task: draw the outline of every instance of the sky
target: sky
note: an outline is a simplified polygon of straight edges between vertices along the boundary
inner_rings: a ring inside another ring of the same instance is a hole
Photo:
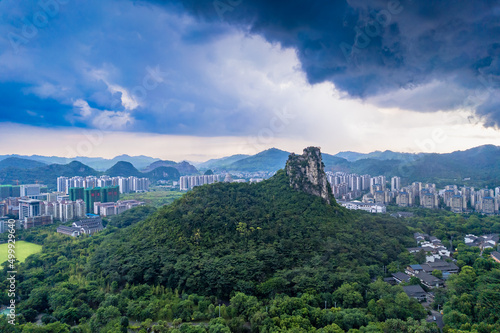
[[[310,145],[320,146],[323,152],[388,150],[410,152],[449,152],[487,144],[500,145],[500,1],[478,1],[353,0],[345,1],[186,0],[154,1],[108,0],[54,0],[28,1],[0,0],[0,154],[113,157],[122,154],[151,156],[165,159],[199,161],[236,154],[254,154],[272,147],[297,152]]]

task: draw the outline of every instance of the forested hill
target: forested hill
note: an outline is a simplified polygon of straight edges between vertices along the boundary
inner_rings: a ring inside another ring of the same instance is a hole
[[[291,188],[285,172],[281,170],[269,180],[256,184],[241,183],[237,184],[219,183],[195,188],[173,204],[162,208],[148,219],[109,236],[98,248],[89,262],[88,270],[106,278],[110,284],[116,281],[119,285],[145,283],[162,285],[187,292],[228,298],[230,294],[240,290],[251,295],[269,296],[281,292],[294,294],[308,289],[322,291],[331,290],[346,281],[365,281],[369,283],[371,273],[381,270],[383,265],[393,261],[404,248],[412,243],[407,228],[393,218],[355,214],[344,209],[334,202],[329,204],[319,197],[300,192]]]

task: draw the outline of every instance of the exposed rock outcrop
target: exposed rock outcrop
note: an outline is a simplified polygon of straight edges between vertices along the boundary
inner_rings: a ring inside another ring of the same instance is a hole
[[[325,173],[320,150],[318,147],[309,147],[304,149],[302,155],[290,154],[290,155],[286,164],[286,173],[290,180],[290,186],[297,190],[303,191],[303,192],[322,197],[326,202],[330,204],[332,200],[331,190]]]

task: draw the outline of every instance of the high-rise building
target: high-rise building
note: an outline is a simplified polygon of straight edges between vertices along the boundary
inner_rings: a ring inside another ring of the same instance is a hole
[[[221,175],[201,175],[199,176],[182,176],[179,181],[181,190],[187,190],[191,189],[196,186],[202,186],[200,185],[210,184],[221,181]],[[227,173],[223,182],[232,182],[232,177]]]
[[[3,202],[0,202],[0,217],[2,217],[6,215],[7,215],[8,208],[7,203]]]
[[[422,190],[421,192],[420,199],[420,205],[425,208],[432,209],[437,208],[438,206],[438,195],[435,193],[431,193],[430,191],[426,191]]]
[[[456,190],[454,189],[446,189],[444,192],[444,200],[445,204],[449,207],[451,207],[451,201],[452,197],[458,194]]]
[[[41,215],[41,205],[42,201],[34,199],[19,199],[19,219],[23,219],[26,217],[32,217]]]
[[[102,202],[101,197],[101,193],[100,188],[86,188],[84,191],[84,199],[86,206],[86,210],[87,212],[91,212],[93,211],[93,207],[95,202]]]
[[[399,191],[401,187],[401,178],[396,176],[391,178],[391,191]]]
[[[401,191],[397,194],[396,199],[396,204],[401,207],[407,207],[412,206],[413,202],[413,198],[411,194],[409,192],[405,191]]]
[[[120,193],[129,193],[130,191],[130,182],[128,178],[119,177],[118,182],[119,190],[120,188]]]
[[[20,197],[20,186],[4,185],[0,185],[0,200],[2,200],[11,197]]]
[[[119,200],[119,194],[120,196],[119,187],[117,186],[111,186],[109,187],[102,187],[100,188],[101,192],[101,202],[115,202]]]
[[[20,196],[22,197],[35,196],[40,194],[41,192],[41,185],[37,184],[32,184],[28,185],[21,185],[20,188]]]
[[[492,197],[488,196],[483,198],[480,202],[479,209],[478,209],[481,213],[490,215],[495,214],[498,210],[497,201]]]
[[[362,175],[361,178],[361,189],[362,191],[367,190],[370,188],[370,182],[371,176],[369,175]]]
[[[44,215],[42,216],[25,217],[23,221],[22,221],[24,225],[24,229],[28,229],[34,227],[42,226],[52,224],[53,222],[53,217],[49,215],[49,216]]]
[[[70,201],[83,200],[84,198],[84,188],[82,187],[70,187],[68,191]]]
[[[66,193],[68,186],[67,188],[67,183],[68,177],[58,177],[57,180],[57,190],[58,192],[62,192]]]
[[[389,192],[388,190],[378,190],[380,191],[375,191],[374,196],[374,200],[376,204],[379,204],[384,205],[388,203],[389,203],[390,199]]]
[[[52,192],[47,194],[47,200],[45,201],[52,202],[56,202],[58,198],[58,197],[63,196],[66,194],[62,192]]]
[[[464,208],[463,205],[463,199],[461,195],[455,195],[451,197],[450,202],[450,207],[452,212],[458,213],[462,213]]]
[[[119,195],[120,195],[118,186],[110,186],[112,187],[94,188],[89,188],[84,190],[84,195],[85,207],[87,212],[94,212],[94,202],[115,202],[119,200]]]

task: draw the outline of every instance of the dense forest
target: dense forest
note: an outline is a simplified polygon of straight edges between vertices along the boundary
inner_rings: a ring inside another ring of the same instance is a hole
[[[381,279],[422,258],[408,253],[405,248],[414,245],[412,233],[419,230],[445,239],[452,238],[461,272],[448,280],[447,288],[436,291],[433,307],[444,309],[445,332],[495,332],[500,330],[500,266],[483,253],[464,246],[460,241],[465,233],[496,232],[500,221],[497,217],[461,216],[444,211],[416,210],[413,219],[398,219],[387,214],[377,215],[348,211],[334,203],[330,205],[320,198],[291,189],[284,172],[280,171],[270,180],[256,184],[214,184],[197,187],[170,205],[159,208],[139,207],[108,220],[105,230],[97,235],[73,238],[55,233],[56,225],[20,231],[17,238],[43,245],[42,252],[31,256],[17,268],[17,326],[9,325],[5,317],[0,316],[0,332],[335,332],[439,332],[436,324],[425,322],[428,312],[417,300],[408,298],[401,286],[391,286]],[[7,271],[5,267],[0,274],[0,289],[8,290]],[[9,298],[4,291],[0,297],[1,304],[8,304]]]

